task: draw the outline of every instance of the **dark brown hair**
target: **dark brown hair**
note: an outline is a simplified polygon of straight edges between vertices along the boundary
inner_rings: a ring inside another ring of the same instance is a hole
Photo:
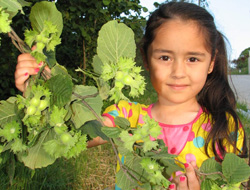
[[[162,5],[155,11],[152,14],[147,22],[146,30],[142,42],[142,52],[147,60],[147,54],[148,48],[155,38],[155,30],[163,23],[170,19],[178,18],[184,20],[191,20],[196,22],[205,36],[206,42],[206,46],[211,54],[211,60],[215,60],[213,72],[208,75],[204,86],[197,96],[197,99],[199,103],[206,112],[212,115],[212,128],[206,140],[205,149],[208,156],[208,143],[212,140],[212,149],[215,155],[216,160],[221,161],[220,153],[224,157],[226,151],[224,147],[223,140],[225,140],[234,147],[235,154],[237,150],[236,144],[237,140],[237,133],[241,123],[239,118],[236,113],[236,100],[233,92],[229,85],[227,72],[228,66],[227,54],[225,46],[224,36],[218,31],[215,25],[213,16],[206,10],[192,3],[176,2],[170,2]],[[229,135],[229,123],[227,114],[231,115],[235,124],[233,127],[234,135]],[[244,138],[243,150],[239,150],[242,157],[247,154],[245,135]],[[219,154],[216,148],[217,146],[220,152]]]

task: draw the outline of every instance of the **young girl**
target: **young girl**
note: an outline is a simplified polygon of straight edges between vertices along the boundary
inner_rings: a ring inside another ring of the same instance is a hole
[[[120,101],[117,105],[113,105],[107,108],[103,115],[106,126],[114,127],[114,118],[118,116],[127,118],[134,127],[143,124],[142,116],[148,115],[156,120],[162,128],[162,133],[158,138],[163,140],[168,147],[169,153],[178,155],[177,159],[185,164],[186,173],[182,174],[179,172],[175,173],[173,182],[168,189],[192,189],[190,190],[200,189],[199,182],[195,174],[194,168],[200,167],[203,161],[213,156],[220,163],[227,152],[232,152],[242,156],[246,156],[246,148],[244,131],[235,110],[236,103],[234,94],[230,87],[228,82],[227,65],[227,57],[224,40],[222,34],[217,30],[212,16],[204,9],[194,4],[172,2],[160,6],[150,17],[147,23],[146,31],[143,40],[142,52],[146,69],[149,71],[152,84],[158,95],[158,101],[150,105],[146,105],[124,101]],[[39,68],[32,57],[28,54],[23,54],[18,57],[18,62],[15,75],[17,88],[22,91],[24,90],[24,83],[28,76],[36,74],[39,70]],[[101,138],[98,137],[89,142],[89,147],[105,143]]]

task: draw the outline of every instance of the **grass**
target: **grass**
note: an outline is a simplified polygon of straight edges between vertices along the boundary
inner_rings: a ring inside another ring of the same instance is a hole
[[[243,102],[238,102],[237,105],[237,111],[238,109],[237,113],[240,118],[241,121],[243,126],[244,126],[244,127],[247,137],[248,140],[250,137],[250,116],[246,114],[244,114],[248,111],[247,104]]]
[[[115,172],[116,160],[110,144],[106,144],[98,147],[91,148],[84,152],[78,157],[73,159],[68,160],[62,159],[58,159],[54,164],[42,169],[36,169],[35,173],[31,170],[26,167],[22,164],[18,162],[16,168],[16,173],[13,182],[12,187],[9,183],[9,179],[7,173],[7,167],[1,168],[0,173],[0,189],[3,190],[96,190],[102,190],[106,188],[114,189],[115,179]]]
[[[244,75],[248,74],[248,67],[244,67],[246,68],[242,68],[241,70],[237,69],[231,69],[230,72],[231,75]]]

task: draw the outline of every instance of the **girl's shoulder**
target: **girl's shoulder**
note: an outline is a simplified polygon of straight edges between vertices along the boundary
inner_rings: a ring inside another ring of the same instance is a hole
[[[130,110],[140,111],[141,110],[147,111],[147,109],[148,109],[150,105],[141,104],[137,102],[133,102],[122,100],[120,101],[116,104],[114,104],[106,108],[104,112],[105,113],[109,112],[111,110],[117,110],[115,111],[119,112],[123,110],[129,111]]]
[[[111,120],[112,121],[113,121],[115,117],[122,117],[128,119],[130,122],[132,127],[134,127],[138,125],[139,124],[143,124],[143,122],[142,118],[147,114],[148,114],[148,109],[149,109],[151,105],[140,104],[140,103],[121,100],[116,104],[110,105],[112,106],[107,107],[103,113],[103,116],[109,117]]]

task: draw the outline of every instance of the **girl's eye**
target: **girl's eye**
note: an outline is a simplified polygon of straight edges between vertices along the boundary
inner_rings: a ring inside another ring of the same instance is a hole
[[[191,57],[191,59],[190,57],[188,61],[191,62],[197,62],[199,60],[197,58],[193,57]]]
[[[161,56],[160,59],[164,61],[170,61],[170,57],[166,56]]]

